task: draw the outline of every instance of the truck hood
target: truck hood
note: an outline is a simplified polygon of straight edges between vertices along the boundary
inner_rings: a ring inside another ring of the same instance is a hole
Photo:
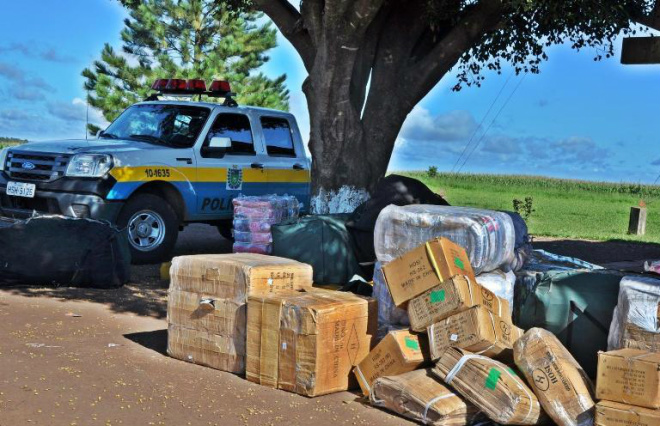
[[[90,140],[66,140],[35,142],[29,143],[12,148],[12,150],[24,152],[36,152],[62,154],[95,153],[107,154],[131,152],[145,150],[156,150],[171,149],[161,145],[149,144],[149,143],[130,140],[96,139]]]

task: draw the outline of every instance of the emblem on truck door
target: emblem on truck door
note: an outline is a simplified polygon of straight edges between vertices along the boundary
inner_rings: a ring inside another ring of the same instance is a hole
[[[227,169],[227,175],[226,190],[241,190],[243,181],[243,173],[242,169],[235,165]]]
[[[36,166],[32,163],[30,162],[24,162],[21,167],[24,169],[28,170],[32,170],[35,169]]]

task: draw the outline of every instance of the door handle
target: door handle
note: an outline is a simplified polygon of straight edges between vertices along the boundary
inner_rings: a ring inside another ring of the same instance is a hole
[[[176,161],[183,162],[185,162],[187,164],[192,164],[192,159],[190,158],[176,158]]]
[[[293,169],[296,170],[305,170],[304,166],[301,164],[297,163],[293,165]]]
[[[251,166],[251,168],[256,169],[264,169],[264,165],[261,163],[252,163]]]

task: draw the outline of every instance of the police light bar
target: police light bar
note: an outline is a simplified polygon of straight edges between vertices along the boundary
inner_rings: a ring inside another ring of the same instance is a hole
[[[213,81],[207,92],[206,83],[200,79],[158,79],[153,84],[151,89],[159,93],[150,95],[146,100],[158,100],[158,94],[164,95],[183,96],[203,95],[211,97],[225,98],[224,106],[237,106],[236,101],[232,98],[236,94],[231,92],[231,87],[228,81],[220,80]]]
[[[224,97],[233,96],[229,82],[221,80],[217,80],[213,81],[208,91],[207,90],[206,83],[200,79],[192,79],[188,80],[180,79],[157,79],[152,86],[152,90],[165,94],[193,95],[196,94],[218,97]]]

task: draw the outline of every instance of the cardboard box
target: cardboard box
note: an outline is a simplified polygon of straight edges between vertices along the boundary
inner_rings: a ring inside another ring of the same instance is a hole
[[[492,292],[465,276],[454,276],[424,292],[410,301],[408,305],[409,320],[413,331],[421,332],[426,330],[428,326],[477,305],[480,305],[502,318],[511,322],[510,308],[506,300],[498,297]]]
[[[493,421],[501,424],[530,425],[544,424],[546,420],[541,409],[538,399],[516,372],[509,367],[499,362],[483,356],[477,355],[461,349],[448,348],[432,370],[435,374],[467,400],[471,402],[487,415]]]
[[[660,425],[660,410],[653,410],[646,408],[639,407],[608,401],[600,401],[596,407],[596,411],[595,426],[656,426]]]
[[[472,403],[466,401],[443,384],[433,376],[430,369],[422,369],[398,375],[381,377],[375,380],[370,398],[372,405],[385,408],[404,417],[423,424],[437,426],[462,426],[487,420]]]
[[[514,344],[514,356],[516,365],[524,374],[531,386],[545,411],[558,426],[569,426],[592,425],[595,413],[593,395],[593,385],[582,368],[568,351],[551,332],[538,328],[531,328]]]
[[[425,335],[420,339],[419,335],[412,334],[407,330],[390,331],[354,370],[355,375],[364,395],[369,396],[373,382],[378,378],[384,376],[393,376],[415,370],[429,360],[427,340]]]
[[[630,348],[643,350],[651,352],[660,352],[660,333],[646,330],[633,324],[627,323],[624,328],[623,342],[623,348]]]
[[[621,349],[609,352],[599,352],[598,357],[597,398],[654,409],[660,408],[660,353],[655,353],[634,349]]]
[[[398,306],[402,306],[408,301],[429,289],[457,275],[467,276],[472,282],[476,281],[475,276],[468,257],[464,249],[445,238],[438,238],[430,241],[408,252],[402,256],[382,266],[383,273],[394,302]]]
[[[312,289],[307,291],[263,296],[250,296],[248,301],[247,356],[246,376],[248,380],[267,386],[285,390],[308,396],[316,396],[350,389],[357,384],[350,371],[369,354],[377,328],[377,309],[375,301],[349,293]]]
[[[270,294],[312,287],[312,266],[287,259],[253,254],[230,254],[226,255],[202,255],[177,257],[173,261],[170,272],[171,281],[168,297],[168,354],[176,358],[236,373],[245,373],[247,297],[251,294]]]
[[[499,317],[482,306],[478,305],[433,324],[427,329],[431,359],[435,360],[439,359],[447,348],[452,346],[468,350],[474,353],[490,357],[507,356],[511,360],[511,352],[515,341],[522,336],[524,332],[509,321]]]

